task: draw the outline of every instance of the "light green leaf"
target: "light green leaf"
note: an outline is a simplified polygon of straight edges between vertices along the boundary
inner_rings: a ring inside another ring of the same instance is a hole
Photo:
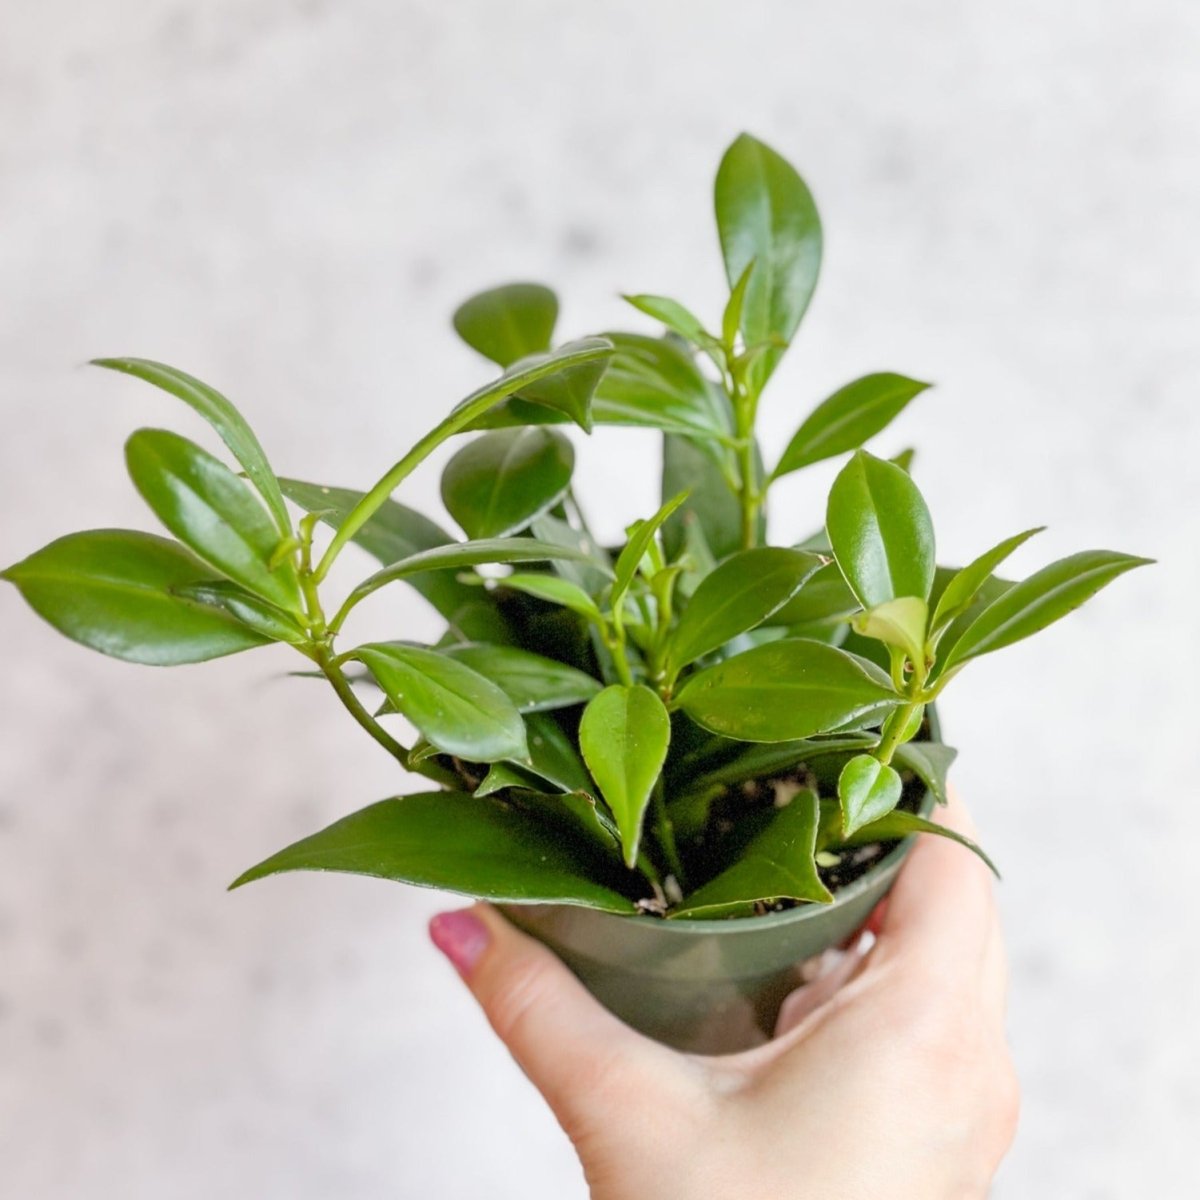
[[[119,659],[148,665],[167,666],[208,660],[268,643],[266,638],[219,609],[187,599],[178,592],[189,585],[215,583],[211,569],[177,543],[148,533],[109,529],[75,533],[59,539],[0,573],[0,577],[13,583],[32,608],[62,634],[90,648]]]
[[[584,712],[579,731],[579,740],[584,759],[615,819],[620,830],[626,865],[632,868],[637,859],[643,817],[653,789],[665,761],[670,738],[670,718],[656,693],[641,685],[631,686],[613,685],[606,688],[590,702]]]
[[[659,322],[688,342],[698,345],[714,340],[707,332],[698,318],[681,303],[668,297],[649,294],[622,294],[622,298],[635,308]]]
[[[468,345],[502,367],[507,367],[527,356],[549,350],[558,314],[558,301],[553,291],[541,285],[530,283],[515,283],[487,290],[472,297],[459,306],[453,317],[454,328]]]
[[[902,795],[902,781],[894,768],[868,755],[860,754],[849,760],[839,776],[838,789],[844,833],[849,836],[865,825],[882,817],[894,809]]]
[[[516,573],[503,578],[503,586],[566,608],[593,621],[600,621],[601,613],[596,603],[584,589],[569,580],[552,575],[525,573]]]
[[[923,663],[925,655],[925,639],[929,608],[925,600],[910,595],[884,602],[854,617],[851,622],[855,631],[862,636],[875,639],[903,651],[914,664]]]
[[[557,827],[496,798],[479,798],[460,792],[439,791],[384,800],[347,817],[277,853],[243,874],[230,886],[235,888],[270,875],[297,870],[320,870],[360,874],[461,893],[491,901],[572,904],[617,913],[634,913],[636,904],[620,890],[627,885],[617,864],[611,864],[585,840],[566,841]]]
[[[755,263],[753,258],[747,265],[733,286],[723,313],[722,322],[722,340],[727,347],[733,347],[741,324],[747,288]]]
[[[858,379],[840,389],[815,408],[797,430],[770,478],[776,479],[809,465],[858,448],[885,428],[914,397],[931,385],[892,373],[876,373]]]
[[[827,528],[833,552],[843,573],[864,607],[868,609],[898,597],[911,596],[928,599],[936,570],[933,526],[926,504],[915,484],[901,468],[859,450],[837,476],[830,493],[827,511]]]
[[[497,685],[523,714],[546,711],[584,703],[601,690],[601,684],[590,675],[553,659],[513,646],[478,643],[466,643],[446,647],[441,652],[465,664]]]
[[[999,880],[1000,875],[993,862],[977,844],[965,836],[943,825],[933,822],[901,809],[896,809],[883,817],[861,827],[854,833],[835,841],[835,846],[856,846],[898,840],[918,833],[927,833],[951,839],[975,853],[988,867]]]
[[[303,645],[308,639],[305,631],[291,615],[232,582],[225,580],[215,580],[210,582],[184,585],[174,589],[175,593],[185,599],[223,610],[265,638],[294,645]]]
[[[617,611],[658,531],[670,515],[678,509],[689,496],[685,490],[666,502],[651,518],[637,522],[618,558],[614,570],[614,580],[610,602],[613,612]]]
[[[998,566],[1031,537],[1042,531],[1046,527],[1035,527],[1006,539],[957,572],[949,581],[938,599],[930,629],[935,635],[946,628],[972,604],[982,587]]]

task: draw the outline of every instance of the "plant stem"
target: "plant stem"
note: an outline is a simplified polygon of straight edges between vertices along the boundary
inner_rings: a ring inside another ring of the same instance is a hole
[[[655,784],[652,796],[655,818],[655,832],[670,871],[681,888],[686,890],[686,883],[675,837],[673,824],[665,803],[665,789],[661,775]]]
[[[316,661],[343,704],[361,727],[377,742],[404,766],[408,766],[409,751],[386,731],[369,713],[358,698],[340,666],[331,656],[329,646],[320,646],[317,651]]]
[[[738,495],[741,512],[741,542],[744,549],[752,548],[758,544],[758,520],[763,498],[758,487],[758,466],[755,451],[756,446],[754,433],[756,416],[757,398],[747,389],[743,371],[734,366],[730,369],[729,380],[736,427],[736,440],[740,477]]]

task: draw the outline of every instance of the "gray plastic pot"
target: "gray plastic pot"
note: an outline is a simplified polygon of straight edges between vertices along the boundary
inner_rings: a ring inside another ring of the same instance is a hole
[[[837,892],[831,905],[810,904],[757,917],[716,920],[666,920],[647,917],[624,917],[568,905],[504,905],[503,910],[510,921],[551,948],[605,1006],[630,1025],[657,1040],[682,1050],[708,1054],[731,1053],[769,1040],[783,999],[799,984],[798,964],[853,935],[890,888],[915,839],[900,842],[856,881]],[[920,812],[927,817],[935,800],[926,792]]]

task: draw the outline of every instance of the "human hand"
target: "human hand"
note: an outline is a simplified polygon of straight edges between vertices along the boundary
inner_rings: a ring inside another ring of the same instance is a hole
[[[1006,964],[990,877],[978,859],[947,840],[923,836],[909,857],[889,899],[873,920],[876,942],[866,953],[848,952],[832,969],[787,998],[772,1042],[732,1056],[706,1057],[675,1052],[633,1031],[599,1005],[551,952],[514,928],[487,904],[433,918],[430,935],[460,971],[500,1038],[546,1100],[580,1155],[593,1200],[709,1200],[880,1200],[964,1200],[983,1196],[1015,1133],[1019,1092],[1004,1033]],[[952,799],[944,822],[965,833],[973,832],[962,804]]]

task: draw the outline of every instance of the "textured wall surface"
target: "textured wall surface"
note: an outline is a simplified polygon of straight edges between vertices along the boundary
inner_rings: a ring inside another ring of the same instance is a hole
[[[204,438],[202,425],[143,385],[80,367],[93,354],[145,354],[188,367],[242,403],[281,470],[335,483],[366,483],[486,372],[448,331],[448,311],[471,289],[518,276],[558,285],[568,333],[625,321],[617,290],[665,290],[713,314],[722,288],[710,211],[710,178],[724,143],[743,126],[773,142],[808,175],[826,217],[824,286],[765,407],[766,440],[778,448],[806,407],[858,372],[891,368],[939,381],[880,443],[889,454],[914,441],[945,560],[961,559],[1015,529],[1050,522],[1021,565],[1084,546],[1110,545],[1160,558],[1055,631],[965,673],[943,716],[962,757],[956,775],[1000,864],[1014,971],[1011,1030],[1027,1094],[1021,1134],[995,1195],[1078,1200],[1196,1194],[1200,1085],[1196,753],[1198,425],[1200,7],[1176,2],[661,2],[218,0],[208,4],[3,0],[0,15],[0,559],[10,562],[67,529],[149,523],[121,467],[122,440],[136,424],[165,424]],[[424,936],[424,920],[445,898],[358,879],[292,876],[226,896],[223,884],[263,852],[403,785],[318,684],[280,678],[294,664],[282,648],[168,673],[113,663],[60,640],[5,587],[0,602],[0,1193],[32,1200],[207,1200],[211,1197],[581,1197],[570,1147]],[[583,458],[583,489],[610,533],[653,505],[655,456],[651,438],[604,431]],[[778,535],[807,533],[831,474],[819,470],[780,489]],[[398,591],[363,624],[415,637],[436,627],[414,597]],[[436,464],[412,480],[405,499],[436,506]]]

